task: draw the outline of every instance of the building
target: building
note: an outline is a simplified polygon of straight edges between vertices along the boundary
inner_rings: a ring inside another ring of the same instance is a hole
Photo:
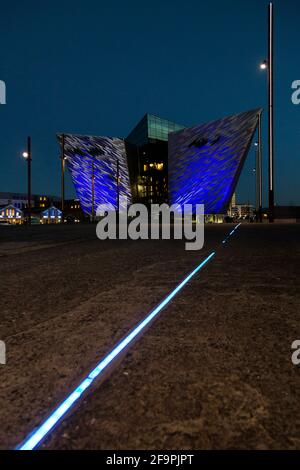
[[[15,208],[23,209],[28,207],[28,197],[27,193],[2,192],[0,192],[0,206],[5,205],[12,204]],[[60,200],[57,196],[47,195],[43,195],[33,194],[31,197],[31,207],[33,208],[35,207],[41,209],[49,207],[53,203],[60,201]]]
[[[233,218],[237,217],[237,209],[236,207],[237,203],[236,194],[234,193],[230,202],[228,210],[228,216],[233,217]]]
[[[17,207],[13,204],[9,204],[5,206],[0,206],[0,220],[2,223],[5,222],[12,224],[19,224],[23,223],[24,217],[23,211],[18,207]]]
[[[53,205],[48,208],[42,211],[40,215],[40,222],[43,224],[54,224],[61,223],[62,221],[62,211],[54,206]]]
[[[80,201],[79,199],[69,199],[64,201],[64,221],[65,221],[69,223],[75,223],[82,222],[86,220],[86,217],[84,213],[81,208]]]
[[[155,203],[160,204],[166,202],[180,207],[184,204],[204,204],[205,215],[226,215],[258,124],[258,117],[262,110],[256,109],[208,123],[187,128],[182,125],[148,114],[136,125],[126,138],[87,136],[64,134],[64,149],[66,161],[83,212],[93,218],[99,205],[108,204],[117,209],[124,203],[139,202],[147,205]],[[58,135],[59,141],[62,145],[62,135]]]
[[[42,209],[50,207],[51,205],[60,203],[60,198],[56,196],[50,195],[33,195],[34,203],[33,207],[40,209]]]
[[[244,203],[246,204],[236,204],[233,209],[234,212],[236,217],[242,219],[252,219],[255,215],[255,209],[253,205],[249,203]]]
[[[6,206],[10,204],[12,204],[15,208],[22,209],[28,205],[28,198],[27,194],[23,193],[5,192],[0,192],[0,206]],[[32,195],[31,203],[33,207],[34,204],[34,197]]]

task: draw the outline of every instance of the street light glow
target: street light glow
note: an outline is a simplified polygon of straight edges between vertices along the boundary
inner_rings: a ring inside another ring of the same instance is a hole
[[[24,158],[28,158],[29,155],[28,152],[23,152],[22,155]]]
[[[261,70],[266,70],[268,68],[268,64],[267,60],[263,60],[265,61],[261,62],[260,67]]]

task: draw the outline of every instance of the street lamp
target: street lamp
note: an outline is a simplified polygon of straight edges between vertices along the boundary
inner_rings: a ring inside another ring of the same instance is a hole
[[[23,158],[26,159],[27,163],[28,175],[28,225],[31,226],[31,163],[32,159],[31,152],[31,137],[27,137],[27,150],[22,153]]]
[[[66,161],[65,152],[65,134],[62,134],[61,156],[61,202],[62,218],[63,216],[64,209],[65,195],[65,159]]]
[[[266,70],[268,68],[268,64],[267,60],[265,60],[261,62],[260,65],[260,69],[262,70]]]
[[[268,26],[268,60],[264,60],[260,65],[260,70],[268,70],[268,140],[268,144],[269,149],[268,153],[269,167],[269,222],[272,223],[274,222],[274,120],[273,97],[273,91],[274,87],[273,82],[274,74],[273,67],[273,63],[274,35],[273,33],[274,29],[273,25],[274,21],[273,3],[269,3]]]
[[[256,212],[258,217],[258,221],[262,223],[262,163],[261,150],[260,123],[261,119],[259,117],[259,124],[258,141],[254,143],[255,147],[255,168],[254,170],[256,182],[255,184],[256,192],[255,190]]]

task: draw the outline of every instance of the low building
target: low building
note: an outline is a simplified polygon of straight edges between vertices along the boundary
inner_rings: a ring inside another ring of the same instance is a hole
[[[28,207],[28,194],[26,193],[4,192],[0,192],[0,205],[7,205],[12,204],[15,208],[23,209]],[[49,207],[52,204],[56,204],[61,200],[57,196],[47,195],[33,194],[31,197],[31,207],[41,209]]]
[[[49,208],[52,204],[58,205],[59,201],[60,203],[60,198],[56,196],[50,195],[34,195],[34,206],[35,208],[44,209]]]
[[[48,208],[41,212],[40,216],[40,220],[42,224],[57,224],[62,222],[62,211],[54,206],[52,204],[52,206]]]
[[[254,206],[248,203],[246,204],[236,204],[238,205],[232,207],[232,216],[235,217],[242,219],[249,219],[254,217],[255,213],[255,211]]]
[[[7,206],[11,204],[12,205],[16,208],[21,209],[27,207],[28,203],[28,195],[24,193],[4,192],[0,192],[0,206]],[[34,196],[32,196],[31,200],[31,204],[33,207],[34,203]]]
[[[85,216],[83,211],[82,211],[79,199],[69,199],[64,201],[64,221],[65,221],[69,223],[78,223],[90,218]]]
[[[22,210],[12,204],[8,204],[8,205],[0,207],[0,221],[5,222],[7,222],[11,224],[19,224],[23,223],[24,218],[24,214]]]

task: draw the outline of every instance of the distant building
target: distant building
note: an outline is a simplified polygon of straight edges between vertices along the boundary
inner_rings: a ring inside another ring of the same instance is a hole
[[[4,192],[0,192],[0,206],[5,205],[12,204],[15,208],[23,209],[28,207],[28,197],[27,193]],[[31,198],[31,206],[32,208],[36,207],[41,209],[49,207],[51,204],[59,202],[61,200],[57,196],[33,194]]]
[[[11,204],[15,207],[19,209],[22,209],[28,205],[28,199],[27,194],[23,193],[4,192],[0,192],[0,206],[5,206]],[[31,204],[34,205],[34,198],[32,195]]]
[[[62,221],[62,211],[54,206],[52,204],[52,206],[48,208],[41,212],[40,217],[40,222],[43,224],[54,224],[61,223]]]
[[[235,213],[238,218],[246,219],[249,218],[253,218],[255,213],[255,209],[254,206],[248,203],[244,204],[238,204],[233,208]]]
[[[82,211],[79,199],[70,199],[64,201],[64,219],[66,222],[73,223],[77,223],[85,220],[86,218],[83,211]]]
[[[56,196],[42,195],[35,195],[33,196],[34,200],[34,206],[35,208],[39,208],[41,209],[50,207],[53,204],[57,204],[60,202],[60,198]]]
[[[231,217],[238,217],[238,213],[237,204],[236,193],[234,193],[230,202],[228,210],[228,215]]]
[[[6,206],[0,206],[0,221],[5,222],[7,222],[11,224],[20,224],[24,221],[24,216],[23,211],[14,205],[13,204],[9,204]]]

